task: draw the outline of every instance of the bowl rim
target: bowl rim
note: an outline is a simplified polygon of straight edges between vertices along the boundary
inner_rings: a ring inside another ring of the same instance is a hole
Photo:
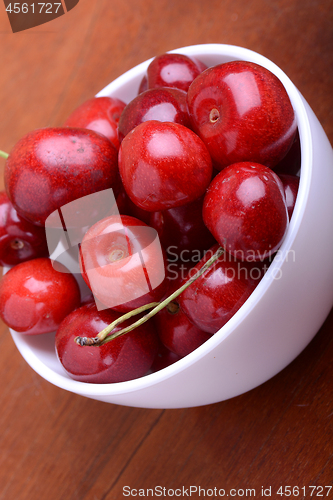
[[[29,336],[10,330],[14,341],[18,349],[24,358],[33,369],[45,379],[57,386],[66,390],[89,397],[99,397],[130,393],[156,385],[182,371],[210,352],[234,331],[238,324],[245,320],[253,307],[273,284],[298,232],[303,217],[310,188],[312,173],[312,141],[310,124],[301,94],[286,74],[274,63],[264,56],[249,49],[233,45],[223,44],[198,44],[167,51],[171,53],[180,53],[190,56],[198,57],[217,56],[226,57],[230,60],[246,60],[254,62],[267,68],[281,80],[289,96],[295,111],[301,146],[301,172],[299,190],[292,218],[285,238],[279,250],[279,259],[275,257],[267,272],[254,291],[242,306],[224,326],[203,344],[191,353],[173,364],[158,371],[133,380],[116,383],[99,384],[82,382],[73,379],[65,372],[61,375],[42,362],[33,349],[26,340]],[[134,81],[140,81],[153,57],[139,64],[121,75],[97,93],[95,97],[110,96],[121,98],[119,89]]]

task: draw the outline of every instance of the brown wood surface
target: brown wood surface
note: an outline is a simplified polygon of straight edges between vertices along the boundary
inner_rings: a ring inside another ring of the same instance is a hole
[[[333,485],[333,311],[317,335],[296,360],[278,375],[258,388],[231,400],[203,407],[172,410],[137,409],[102,403],[68,393],[46,382],[27,365],[18,352],[5,326],[0,327],[0,500],[111,500],[124,498],[124,485],[138,490],[160,486],[169,489],[197,487],[224,489],[229,496],[240,489],[235,498],[246,497],[246,488],[256,489],[256,498],[262,497],[260,489],[272,488],[272,499],[286,498],[276,493],[280,486],[298,486],[291,498],[311,498],[310,485],[323,486]],[[333,4],[331,0],[128,0],[80,0],[79,4],[65,15],[39,27],[13,34],[2,2],[0,2],[0,149],[8,151],[23,134],[35,128],[61,124],[69,112],[126,70],[152,56],[186,45],[215,42],[241,45],[259,52],[271,59],[285,71],[306,98],[321,122],[329,138],[333,143],[333,57],[332,44]],[[312,491],[313,498],[333,498],[333,487],[329,496],[319,497],[320,489]],[[191,498],[203,498],[203,493],[193,493]],[[314,300],[321,300],[314,288]],[[301,487],[308,487],[305,496]]]

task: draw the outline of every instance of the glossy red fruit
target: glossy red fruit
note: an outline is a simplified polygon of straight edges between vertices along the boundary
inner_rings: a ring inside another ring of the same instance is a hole
[[[16,212],[5,191],[0,192],[0,266],[13,266],[25,261],[40,257],[48,257],[48,248],[45,233],[45,229],[30,223]]]
[[[181,359],[181,357],[172,352],[168,349],[160,342],[159,349],[153,363],[151,367],[151,370],[153,373],[165,368],[173,364],[180,359]]]
[[[274,170],[278,175],[283,174],[291,175],[295,175],[299,174],[301,167],[301,147],[299,134],[297,129],[295,138],[290,149],[286,155],[274,168]]]
[[[265,259],[277,251],[283,240],[288,228],[288,215],[282,182],[276,174],[269,168],[253,162],[242,162],[231,165],[219,173],[212,182],[204,199],[203,212],[203,220],[219,244],[226,250],[240,260],[256,261]]]
[[[294,210],[295,205],[298,192],[300,179],[298,176],[285,174],[279,174],[279,177],[282,182],[284,189],[285,196],[289,219],[290,220]]]
[[[164,253],[160,245],[156,231],[137,219],[129,216],[110,216],[98,222],[88,230],[80,246],[80,264],[84,280],[92,291],[95,297],[101,304],[101,308],[111,308],[122,312],[126,312],[146,304],[160,300],[165,293],[167,285]]]
[[[117,129],[120,116],[126,105],[124,102],[116,98],[104,96],[105,97],[95,97],[86,101],[76,108],[66,120],[64,126],[89,129],[102,134],[110,140],[117,149],[119,149],[119,143]]]
[[[159,337],[166,348],[181,357],[186,356],[209,339],[212,335],[202,330],[193,324],[182,310],[179,303],[179,296],[172,301],[155,316],[155,322]],[[168,296],[178,289],[181,285],[183,281],[180,274],[178,278],[173,281],[168,291]]]
[[[193,58],[180,54],[170,53],[166,53],[159,56],[155,57],[148,67],[147,72],[148,88],[165,87],[172,87],[187,91],[190,85],[193,81],[203,70],[207,68],[205,64],[193,57]]]
[[[175,88],[154,88],[141,93],[129,103],[126,106],[121,115],[118,126],[118,137],[121,142],[128,132],[141,123],[150,120],[156,120],[164,122],[168,122],[179,123],[190,128],[190,119],[188,113],[186,97],[186,92]]]
[[[284,157],[292,145],[296,131],[296,124],[295,115],[288,94],[279,79],[272,73],[266,69],[254,63],[242,61],[233,61],[210,68],[196,78],[188,90],[188,104],[193,128],[205,143],[211,155],[215,167],[220,170],[233,163],[244,161],[253,161],[273,168]]]
[[[141,208],[148,211],[158,211],[184,205],[193,201],[204,194],[210,182],[212,175],[212,163],[207,149],[199,137],[189,129],[179,124],[152,120],[140,124],[127,135],[122,142],[119,152],[119,170],[125,190],[132,201]]]
[[[118,186],[117,150],[105,136],[90,130],[65,127],[38,129],[27,134],[14,146],[6,162],[5,169],[5,184],[7,193],[17,212],[29,221],[38,225],[44,225],[46,219],[53,211],[74,200],[92,193],[110,188],[117,190]]]
[[[264,274],[262,264],[242,262],[237,261],[225,252],[208,270],[185,290],[178,298],[180,306],[183,311],[188,317],[192,323],[202,330],[212,334],[218,332],[240,308],[251,294]],[[202,267],[218,248],[217,244],[206,253],[204,257],[190,272],[189,277]]]
[[[134,379],[145,375],[151,367],[158,350],[158,339],[153,326],[149,321],[132,331],[100,346],[79,346],[74,340],[76,336],[94,337],[102,330],[121,315],[115,311],[109,310],[98,311],[95,305],[88,304],[74,311],[63,320],[56,334],[55,343],[57,356],[64,368],[71,378],[82,382],[95,383],[116,383]],[[114,329],[113,333],[132,324],[126,321]]]
[[[40,334],[55,331],[66,316],[80,305],[80,291],[74,276],[61,264],[57,263],[58,272],[53,268],[50,258],[38,258],[17,265],[9,270],[0,281],[0,315],[5,324],[16,331],[26,334]]]
[[[178,259],[182,262],[186,262],[192,258],[197,258],[198,254],[203,256],[203,251],[208,250],[216,241],[204,223],[202,217],[203,197],[200,198],[186,205],[159,212],[152,212],[149,225],[157,230],[162,245],[172,261]]]

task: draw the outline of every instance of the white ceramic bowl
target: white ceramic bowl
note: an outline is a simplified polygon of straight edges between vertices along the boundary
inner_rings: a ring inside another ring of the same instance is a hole
[[[22,355],[32,368],[44,378],[56,386],[80,395],[110,403],[149,408],[172,408],[204,405],[224,400],[239,395],[261,384],[279,372],[299,354],[316,334],[331,309],[333,302],[333,155],[332,148],[321,126],[310,108],[288,77],[272,62],[259,54],[243,48],[227,45],[209,44],[186,47],[173,51],[197,57],[210,66],[233,60],[247,60],[260,64],[276,74],[287,90],[296,113],[300,136],[302,157],[300,187],[294,212],[286,239],[264,278],[243,306],[224,327],[194,352],[172,365],[160,371],[132,381],[112,384],[95,384],[78,382],[69,378],[56,358],[54,346],[54,334],[38,336],[25,336],[12,331],[13,338]],[[150,61],[146,61],[121,76],[100,92],[97,96],[116,96],[128,103],[136,94],[142,77]]]

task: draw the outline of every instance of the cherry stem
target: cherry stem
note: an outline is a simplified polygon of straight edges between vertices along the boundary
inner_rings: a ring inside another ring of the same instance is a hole
[[[102,345],[114,339],[131,331],[140,326],[147,321],[177,297],[197,279],[221,256],[224,251],[224,249],[220,246],[210,259],[204,264],[200,270],[178,289],[163,301],[158,303],[152,303],[134,310],[122,316],[109,325],[94,338],[86,337],[81,337],[79,336],[74,339],[77,344],[83,346]],[[113,334],[109,335],[115,327],[115,326],[133,316],[151,308],[153,309],[131,325],[118,331]]]
[[[5,152],[0,150],[0,157],[5,158],[3,159],[7,159],[9,156],[9,154]]]

